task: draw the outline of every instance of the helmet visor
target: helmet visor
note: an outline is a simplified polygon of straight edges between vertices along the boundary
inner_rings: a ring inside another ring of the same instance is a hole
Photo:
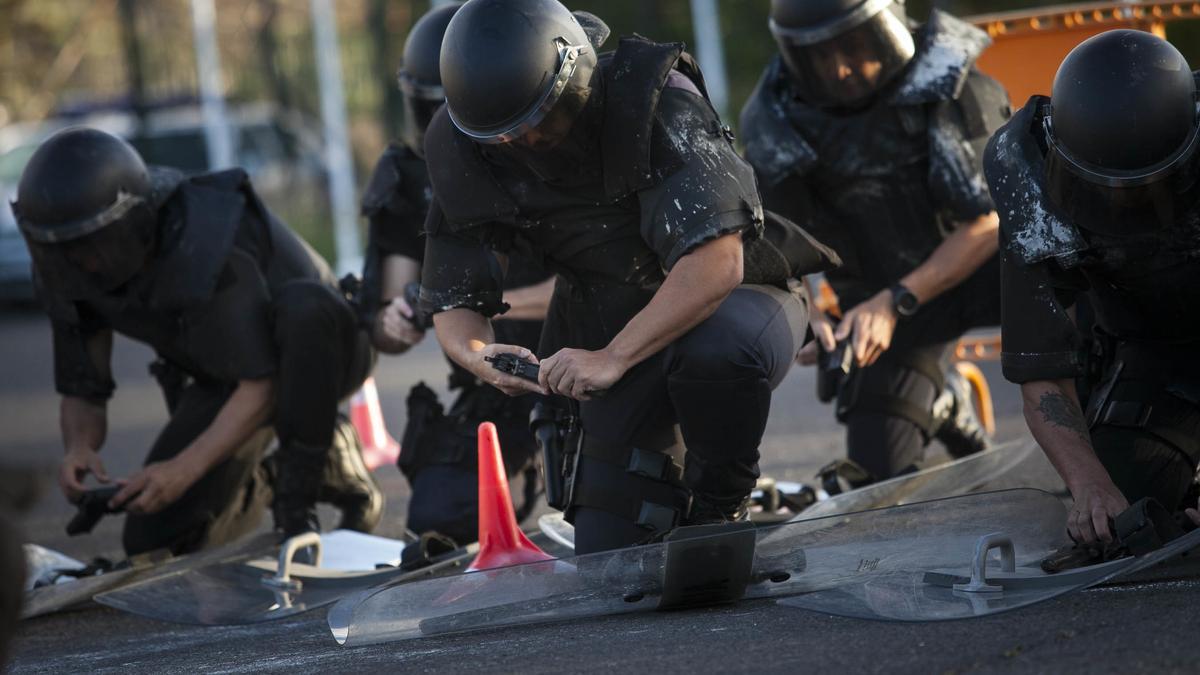
[[[1059,142],[1054,133],[1051,108],[1046,110],[1043,119],[1044,136],[1047,142],[1045,166],[1045,180],[1048,196],[1074,224],[1088,230],[1111,235],[1122,235],[1143,231],[1147,226],[1165,227],[1175,222],[1196,204],[1194,184],[1197,176],[1195,161],[1197,148],[1200,144],[1200,128],[1195,125],[1183,145],[1168,158],[1152,166],[1130,171],[1111,170],[1095,166],[1076,157]]]
[[[154,215],[150,207],[143,203],[130,210],[123,218],[84,236],[64,241],[50,242],[36,240],[25,232],[25,238],[37,275],[49,291],[75,300],[98,296],[115,290],[130,280],[145,264],[153,247]]]
[[[785,28],[775,24],[771,26],[785,64],[799,83],[802,96],[813,105],[832,107],[850,106],[864,102],[881,89],[906,66],[916,52],[912,35],[902,21],[891,11],[882,10],[859,24],[820,42],[811,42],[811,31]]]

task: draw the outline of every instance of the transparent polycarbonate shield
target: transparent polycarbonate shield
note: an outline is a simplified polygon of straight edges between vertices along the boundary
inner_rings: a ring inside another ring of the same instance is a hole
[[[198,567],[210,565],[232,557],[262,555],[278,545],[278,535],[267,533],[247,538],[218,548],[177,557],[156,558],[152,556],[139,557],[129,561],[129,566],[100,574],[32,590],[26,593],[22,608],[22,618],[29,618],[58,611],[91,600],[97,595],[135,583],[156,579]]]
[[[669,542],[397,585],[344,600],[329,614],[330,629],[340,644],[359,645],[481,629],[658,609],[665,589],[677,587],[676,578],[666,576],[666,571],[687,568],[678,542]],[[753,558],[743,598],[783,596],[822,590],[902,569],[950,567],[969,564],[976,539],[1004,527],[1023,549],[1051,552],[1061,544],[1065,510],[1057,498],[1037,490],[1023,489],[978,494],[750,530]],[[706,546],[714,552],[728,545],[729,534],[687,540],[686,556],[698,561]]]
[[[966,494],[1004,475],[1031,455],[1038,446],[1031,440],[1008,442],[963,458],[846,492],[817,502],[796,516],[793,521],[823,517],[838,513],[845,513]]]
[[[962,495],[977,489],[1002,476],[1026,459],[1037,447],[1033,441],[1013,441],[970,456],[823,499],[815,503],[793,518],[792,522],[826,517],[831,515],[882,508],[903,504]],[[538,528],[549,538],[568,548],[574,548],[574,527],[564,520],[562,513],[551,513],[539,517]]]
[[[538,520],[538,526],[540,531],[551,540],[566,548],[573,550],[575,545],[575,533],[573,525],[565,521],[564,516],[560,511],[541,515]]]
[[[1130,557],[1079,569],[1052,574],[1043,573],[1031,556],[1022,556],[1020,544],[1015,547],[1018,563],[1004,571],[1001,560],[989,557],[983,574],[972,578],[972,570],[957,568],[937,568],[914,562],[899,569],[821,591],[779,600],[779,604],[827,614],[874,620],[925,622],[986,616],[1024,607],[1129,575],[1197,547],[1200,543],[1200,529],[1186,535],[1157,550],[1139,557]]]
[[[404,575],[397,567],[404,542],[347,531],[335,531],[325,534],[294,538],[283,544],[283,555],[278,545],[246,551],[151,579],[131,584],[96,596],[96,601],[107,606],[150,618],[180,623],[210,625],[237,625],[281,619],[327,605],[358,590],[372,587]],[[296,563],[296,553],[313,545],[310,539],[319,542],[320,555],[316,565]]]

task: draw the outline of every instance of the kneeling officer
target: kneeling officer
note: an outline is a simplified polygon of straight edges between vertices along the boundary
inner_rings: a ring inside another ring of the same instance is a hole
[[[325,262],[264,208],[242,170],[230,170],[187,178],[168,169],[148,169],[136,151],[121,139],[91,128],[71,128],[52,136],[35,152],[22,176],[13,210],[33,258],[35,281],[52,324],[56,390],[62,395],[61,422],[66,453],[59,479],[67,498],[79,499],[88,473],[109,482],[98,452],[106,435],[106,402],[116,389],[109,366],[114,331],[151,346],[160,358],[151,368],[164,386],[171,417],[148,454],[145,466],[126,481],[109,505],[128,509],[123,544],[129,555],[166,547],[177,554],[228,541],[255,527],[272,490],[275,525],[288,536],[317,528],[315,504],[321,498],[342,508],[343,526],[370,531],[382,513],[382,496],[364,466],[353,428],[338,427],[338,402],[361,385],[373,364],[373,351]],[[268,470],[260,470],[262,455],[274,434],[280,446]]]
[[[1198,107],[1194,77],[1182,55],[1166,41],[1144,31],[1110,31],[1083,42],[1061,63],[1049,99],[1035,96],[990,142],[985,157],[985,171],[1000,214],[1003,261],[1003,368],[1006,378],[1021,385],[1028,426],[1070,489],[1075,501],[1066,527],[1076,541],[1089,544],[1113,540],[1112,520],[1134,501],[1151,496],[1173,511],[1195,503],[1192,488],[1200,453],[1200,186],[1197,182]],[[1095,312],[1094,351],[1077,326],[1076,308],[1085,300]],[[1094,376],[1086,412],[1081,407],[1075,379]]]

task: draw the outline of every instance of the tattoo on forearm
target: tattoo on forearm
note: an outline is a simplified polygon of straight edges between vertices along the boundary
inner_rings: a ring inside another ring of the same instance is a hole
[[[1048,392],[1042,394],[1038,406],[1038,410],[1042,415],[1044,421],[1052,425],[1074,432],[1083,440],[1090,443],[1090,436],[1089,431],[1078,404],[1063,394],[1059,393]]]

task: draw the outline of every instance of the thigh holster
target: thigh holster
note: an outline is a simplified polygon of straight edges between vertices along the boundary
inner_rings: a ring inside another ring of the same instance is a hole
[[[689,509],[690,495],[682,482],[684,449],[681,444],[657,451],[610,443],[585,434],[580,449],[580,468],[575,472],[571,503],[568,509],[569,518],[573,509],[582,507],[598,509],[617,516],[653,533],[665,532],[676,526]]]

